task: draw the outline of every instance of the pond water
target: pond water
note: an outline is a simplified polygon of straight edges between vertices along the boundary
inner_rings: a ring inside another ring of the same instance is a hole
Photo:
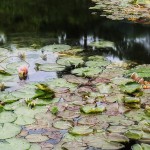
[[[93,41],[97,41],[101,39],[107,40],[115,42],[116,47],[116,51],[111,51],[103,52],[104,55],[107,55],[110,60],[131,60],[136,61],[140,63],[150,63],[150,28],[149,26],[120,21],[113,21],[100,17],[99,13],[93,14],[88,8],[93,5],[89,0],[73,0],[68,2],[68,0],[62,0],[61,2],[58,0],[46,0],[42,1],[38,0],[32,1],[33,2],[22,0],[24,1],[18,2],[17,0],[9,1],[2,0],[0,7],[0,19],[2,20],[0,24],[0,42],[2,46],[13,47],[13,44],[18,44],[21,46],[30,46],[34,44],[44,45],[58,43],[64,43],[69,44],[75,46],[82,46],[86,50],[89,43]],[[98,53],[98,51],[91,51],[93,53]]]
[[[133,72],[136,72],[144,78],[143,80],[149,80],[150,66],[142,64],[150,64],[150,26],[122,21],[113,21],[100,16],[100,12],[93,12],[88,8],[94,5],[90,0],[20,0],[1,0],[0,5],[0,91],[0,127],[4,132],[0,132],[0,147],[6,147],[10,148],[15,142],[21,145],[25,145],[30,150],[51,149],[58,150],[63,149],[74,150],[74,145],[83,150],[98,150],[92,147],[100,147],[106,149],[116,149],[129,150],[134,143],[147,143],[150,138],[149,131],[149,125],[150,105],[149,101],[150,93],[150,82],[144,82],[144,84],[137,83],[137,79],[142,79],[137,76],[132,79],[130,77]],[[23,64],[29,67],[29,72],[26,80],[20,80],[18,77],[18,72],[17,68]],[[99,48],[91,47],[89,43],[97,41],[109,41],[112,48]],[[66,51],[55,52],[56,48],[65,50]],[[18,139],[26,139],[26,142],[19,141],[18,143]],[[3,134],[8,127],[8,134]],[[6,85],[6,87],[1,86],[3,81]],[[130,69],[136,65],[139,67]],[[70,57],[74,61],[68,60]],[[64,45],[62,47],[58,44]],[[46,57],[44,61],[44,54]],[[44,46],[51,45],[48,47]],[[95,57],[92,56],[99,55]]]

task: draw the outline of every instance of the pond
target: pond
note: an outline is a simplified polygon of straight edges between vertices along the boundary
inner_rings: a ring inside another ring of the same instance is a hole
[[[0,149],[9,150],[21,150],[37,150],[51,150],[49,149],[59,150],[63,149],[72,150],[76,149],[83,150],[87,150],[110,149],[115,150],[119,149],[126,150],[146,150],[150,149],[149,141],[150,139],[149,121],[150,111],[150,64],[150,26],[146,24],[135,23],[123,20],[121,21],[114,21],[101,16],[101,11],[94,11],[89,9],[94,3],[89,0],[33,0],[35,1],[23,0],[19,1],[15,0],[1,0],[0,5],[0,104]]]

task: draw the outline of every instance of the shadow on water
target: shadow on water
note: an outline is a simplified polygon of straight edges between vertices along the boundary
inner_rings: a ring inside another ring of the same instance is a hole
[[[45,44],[61,43],[65,43],[78,46],[80,45],[87,49],[87,46],[90,42],[100,40],[100,39],[109,40],[115,42],[117,49],[116,51],[111,51],[107,54],[109,59],[124,60],[133,60],[142,63],[150,63],[150,27],[137,24],[128,23],[116,21],[112,21],[101,17],[98,15],[100,14],[92,15],[90,10],[88,8],[93,5],[90,1],[84,0],[70,0],[72,1],[64,0],[33,0],[35,1],[23,0],[20,1],[16,0],[1,0],[0,3],[0,41],[1,45],[4,43],[9,44],[16,43],[16,41],[25,44],[30,44],[34,41]]]

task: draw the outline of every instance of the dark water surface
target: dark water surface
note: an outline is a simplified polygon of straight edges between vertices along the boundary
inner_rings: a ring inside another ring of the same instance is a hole
[[[93,41],[100,40],[100,39],[109,40],[115,42],[117,49],[116,51],[103,52],[107,54],[108,58],[112,60],[134,60],[141,63],[150,63],[150,26],[143,25],[116,21],[112,21],[101,17],[98,15],[100,14],[92,15],[90,10],[88,8],[93,5],[89,0],[33,0],[35,1],[27,0],[0,0],[0,40],[1,46],[6,46],[11,47],[15,44],[19,44],[21,46],[29,46],[33,44],[38,44],[43,45],[57,43],[64,43],[72,45],[80,45],[86,49],[87,49],[87,44]]]

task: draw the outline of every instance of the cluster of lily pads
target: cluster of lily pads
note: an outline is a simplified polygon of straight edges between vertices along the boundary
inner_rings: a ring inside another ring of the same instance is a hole
[[[105,16],[110,19],[115,20],[121,20],[126,19],[134,22],[138,22],[148,24],[150,23],[150,0],[91,0],[97,4],[94,7],[90,7],[90,9],[95,10],[99,10],[103,12],[101,16]]]
[[[105,57],[98,55],[83,57],[82,53],[84,49],[72,48],[68,45],[50,45],[39,49],[19,48],[15,51],[10,51],[0,47],[0,81],[1,85],[0,100],[0,149],[13,150],[20,150],[20,147],[25,150],[55,149],[56,150],[74,150],[75,148],[80,150],[91,149],[105,149],[116,150],[125,148],[131,141],[135,141],[131,148],[133,150],[149,150],[150,132],[150,89],[143,89],[141,85],[132,80],[130,76],[133,72],[137,72],[139,76],[144,78],[145,80],[149,80],[150,74],[148,69],[150,65],[138,65],[130,70],[126,69],[132,64],[124,63],[122,65],[108,61]],[[66,69],[70,71],[65,75],[60,78],[47,78],[43,81],[30,82],[30,76],[36,76],[38,72],[58,72],[65,71]],[[20,65],[29,65],[29,78],[25,81],[19,81],[17,69]],[[114,44],[108,41],[104,43],[109,43],[109,47],[113,48]],[[21,52],[26,57],[19,57]],[[103,46],[99,48],[103,49],[108,46]]]

